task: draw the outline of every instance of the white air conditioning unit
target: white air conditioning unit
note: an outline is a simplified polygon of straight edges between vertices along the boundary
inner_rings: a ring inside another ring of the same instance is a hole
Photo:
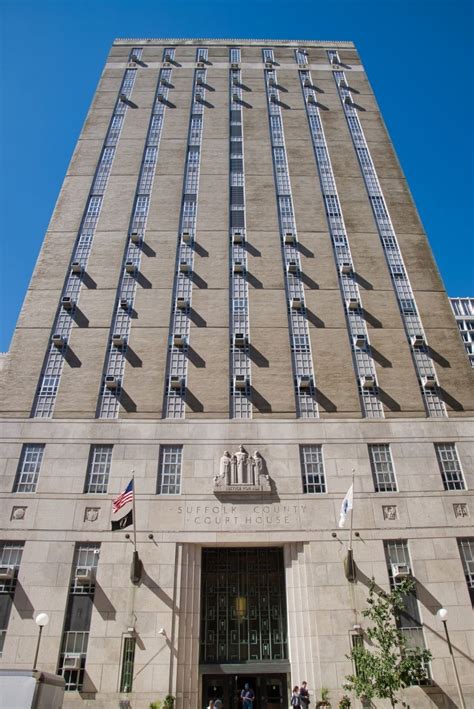
[[[360,308],[360,302],[358,298],[349,298],[346,302],[346,303],[348,310],[356,310]]]
[[[232,95],[232,99],[234,102],[238,102],[240,99],[240,97],[238,93],[234,92]]]
[[[175,375],[171,375],[170,378],[170,388],[176,390],[181,389],[184,385],[184,379],[183,379],[179,376]]]
[[[283,238],[285,244],[294,244],[296,240],[295,234],[291,231],[286,231]]]
[[[339,85],[340,88],[347,89],[349,88],[348,84],[344,76],[339,81],[338,85]]]
[[[339,60],[337,56],[338,55],[332,55],[331,58],[331,64],[339,64]]]
[[[204,81],[202,77],[198,77],[197,80],[197,85],[202,86],[203,86],[205,82]]]
[[[130,304],[129,300],[125,298],[121,298],[120,301],[120,308],[123,310],[128,310],[130,306]]]
[[[133,62],[138,62],[139,60],[138,56],[137,55],[132,53],[132,55],[130,57],[130,61]]]
[[[277,83],[276,80],[272,77],[270,77],[269,80],[269,86],[274,87],[278,84]]]
[[[166,101],[166,99],[164,95],[160,93],[160,94],[157,95],[157,98],[158,102],[163,103],[167,102]]]
[[[172,62],[172,56],[169,54],[165,54],[164,59],[164,61],[169,63]]]
[[[343,274],[347,274],[345,275],[352,273],[352,266],[350,262],[346,261],[340,265],[340,273]]]
[[[239,78],[236,76],[234,76],[232,80],[233,87],[234,86],[239,86]]]
[[[133,230],[130,235],[131,242],[135,244],[138,244],[141,240],[138,230]]]
[[[134,274],[136,270],[136,266],[134,262],[130,260],[127,260],[125,263],[125,268],[126,272],[130,274]]]
[[[190,265],[186,260],[181,260],[179,266],[179,268],[180,272],[184,273],[188,273],[191,270]]]
[[[357,334],[353,337],[354,346],[358,348],[360,348],[364,347],[367,343],[367,338],[365,334],[361,333]]]
[[[372,375],[365,375],[361,377],[361,386],[363,389],[370,390],[375,388],[375,377]]]
[[[126,342],[125,337],[119,333],[114,333],[112,336],[112,343],[114,347],[121,348],[125,346]]]
[[[61,299],[61,305],[64,310],[68,311],[72,310],[75,303],[72,297],[68,296],[63,296]]]
[[[234,388],[237,389],[241,390],[246,388],[247,384],[247,377],[244,375],[236,375],[234,378]]]
[[[298,265],[296,261],[292,260],[290,261],[289,261],[287,265],[287,269],[288,273],[297,273],[298,271]]]
[[[184,310],[187,308],[188,302],[184,297],[177,297],[176,301],[176,305],[177,309]]]
[[[239,261],[234,261],[233,268],[233,272],[236,273],[243,273],[244,269],[244,265],[243,262]]]
[[[128,61],[127,68],[136,68],[136,63],[134,61],[130,61],[129,63]]]
[[[191,235],[189,231],[182,231],[181,234],[181,236],[183,243],[189,244],[191,241]]]
[[[313,85],[312,84],[310,78],[305,78],[303,82],[304,87],[309,88]]]
[[[75,573],[75,580],[76,584],[83,585],[89,585],[93,583],[95,574],[94,575],[94,570],[90,567],[77,567]]]
[[[413,347],[416,348],[420,348],[424,347],[426,343],[424,338],[423,335],[420,334],[412,336],[411,341]]]
[[[0,582],[3,583],[8,582],[13,580],[15,576],[15,567],[13,566],[0,566]]]
[[[278,97],[274,94],[273,93],[270,97],[270,101],[273,103],[278,103]]]
[[[183,347],[186,343],[186,338],[185,334],[181,333],[174,333],[173,338],[173,345],[176,347]]]
[[[71,269],[73,273],[77,274],[81,274],[83,270],[83,268],[80,262],[78,261],[73,261],[71,264]]]
[[[290,301],[290,305],[291,309],[296,310],[301,310],[303,305],[301,298],[295,297],[297,298],[292,298]]]
[[[105,378],[105,387],[110,390],[114,390],[117,389],[118,385],[118,378],[113,375],[106,375]]]
[[[244,239],[244,237],[243,233],[238,231],[233,233],[232,238],[234,244],[239,244],[243,243]]]
[[[315,98],[313,94],[309,94],[307,97],[307,102],[311,104],[315,104],[316,102]]]
[[[311,376],[309,375],[302,375],[298,377],[298,388],[301,389],[309,389],[312,385],[313,381]]]
[[[234,336],[234,346],[237,347],[245,347],[247,340],[245,334],[241,333],[236,333]]]
[[[125,102],[129,99],[125,93],[120,93],[119,96],[120,101]]]
[[[171,65],[169,61],[165,61],[162,63],[162,67],[165,68],[169,68]]]
[[[65,342],[64,338],[61,334],[57,333],[56,333],[52,335],[52,342],[54,346],[58,348],[62,348]]]
[[[65,654],[63,661],[63,670],[76,670],[76,671],[81,669],[81,654]]]
[[[347,94],[344,98],[344,103],[347,105],[353,105],[353,103],[352,98],[348,95]]]
[[[391,565],[392,575],[394,579],[401,579],[411,577],[411,570],[409,564],[398,564],[394,563]]]
[[[424,389],[435,389],[437,384],[436,381],[436,377],[433,375],[427,375],[422,378],[422,385]]]

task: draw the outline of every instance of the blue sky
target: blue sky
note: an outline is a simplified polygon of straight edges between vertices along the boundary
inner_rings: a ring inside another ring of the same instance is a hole
[[[3,229],[0,244],[0,351],[7,349],[55,201],[113,37],[214,37],[324,39],[353,40],[358,47],[422,219],[449,295],[474,295],[474,178],[472,65],[473,61],[473,3],[469,0],[299,0],[295,2],[276,0],[59,0],[0,0],[0,188]]]

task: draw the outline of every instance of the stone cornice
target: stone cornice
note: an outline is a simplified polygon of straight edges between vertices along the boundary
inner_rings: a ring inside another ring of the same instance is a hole
[[[218,45],[216,46],[233,44],[243,46],[279,45],[295,47],[300,46],[329,47],[336,46],[350,48],[355,48],[354,43],[349,41],[329,40],[313,40],[293,39],[289,40],[275,39],[250,39],[228,38],[172,38],[165,37],[161,38],[116,38],[113,43],[115,45],[120,45],[132,43],[137,44],[163,43],[180,45],[193,45],[197,44]]]

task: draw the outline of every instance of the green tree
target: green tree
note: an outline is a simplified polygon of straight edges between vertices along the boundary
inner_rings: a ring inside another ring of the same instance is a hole
[[[418,647],[411,647],[406,636],[399,627],[399,618],[406,609],[406,598],[414,593],[414,580],[408,579],[399,584],[391,593],[376,592],[373,580],[367,600],[367,608],[362,611],[362,615],[370,620],[372,624],[366,631],[369,647],[361,643],[354,646],[348,658],[352,659],[356,672],[346,677],[347,682],[343,688],[349,691],[354,691],[357,697],[369,701],[375,698],[390,700],[393,708],[400,702],[395,696],[403,689],[427,679],[427,664],[432,656],[429,650]]]

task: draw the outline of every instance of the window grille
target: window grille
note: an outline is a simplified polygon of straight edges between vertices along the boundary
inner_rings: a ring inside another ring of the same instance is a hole
[[[304,493],[326,493],[326,485],[323,460],[321,445],[302,445],[300,449],[301,469],[302,473],[303,489]]]
[[[124,637],[121,678],[120,683],[120,692],[127,693],[131,692],[133,687],[133,676],[136,639],[133,637]]]
[[[19,463],[14,484],[13,492],[36,493],[37,484],[42,462],[44,450],[44,444],[38,444],[30,443],[23,446]]]
[[[18,573],[21,561],[24,544],[23,542],[14,542],[6,541],[0,543],[0,566],[9,568],[11,571],[11,579],[4,581],[0,581],[0,659],[2,656],[3,650],[16,588]]]
[[[461,466],[459,461],[455,445],[450,443],[435,444],[436,453],[444,487],[445,490],[465,490],[466,488]]]
[[[239,48],[231,48],[230,51],[230,62],[233,63],[240,63],[241,59],[241,49]]]
[[[474,538],[466,538],[464,539],[458,539],[458,545],[466,581],[472,605],[474,606]]]
[[[397,488],[389,444],[376,444],[368,446],[371,465],[375,489],[376,492],[396,492]]]
[[[163,445],[160,449],[159,469],[158,478],[158,487],[157,494],[168,495],[180,494],[181,490],[182,445]]]
[[[85,490],[86,493],[101,494],[107,493],[112,456],[113,445],[92,445],[89,458],[88,471]]]

